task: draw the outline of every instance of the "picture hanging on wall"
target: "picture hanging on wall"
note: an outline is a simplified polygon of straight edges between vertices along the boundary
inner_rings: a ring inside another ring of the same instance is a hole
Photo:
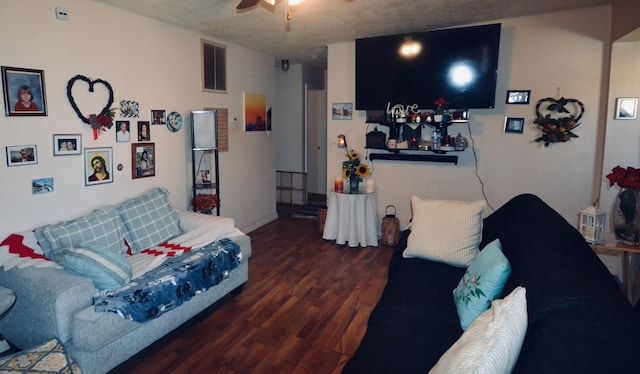
[[[12,166],[17,166],[34,164],[38,164],[37,149],[36,145],[22,145],[20,146],[7,146],[6,149],[7,165],[11,167]]]
[[[54,190],[54,178],[39,178],[41,179],[36,179],[32,180],[32,194],[40,194],[44,193],[53,192]]]
[[[353,103],[332,103],[332,120],[351,120],[353,111]]]
[[[266,95],[248,93],[244,93],[244,109],[245,131],[266,131]]]
[[[530,98],[531,90],[508,90],[506,98],[506,104],[530,104]]]
[[[504,132],[507,133],[523,133],[524,123],[524,118],[510,117],[506,117],[505,119],[504,128]]]
[[[120,105],[121,117],[128,118],[138,118],[139,116],[139,104],[137,101],[129,100],[121,100]]]
[[[149,121],[138,121],[137,124],[137,135],[138,141],[149,141],[151,140],[150,136],[150,132],[151,130],[149,125]]]
[[[130,142],[131,138],[130,133],[130,121],[126,120],[118,120],[120,121],[116,121],[115,132],[116,130],[116,142]]]
[[[132,179],[142,178],[155,176],[155,143],[133,143],[131,146],[132,174]]]
[[[5,111],[7,116],[47,116],[46,95],[44,77],[44,71],[40,70],[1,66],[4,95]]]
[[[81,134],[53,134],[53,156],[80,155],[82,150],[81,138]]]
[[[616,106],[615,119],[619,119],[630,120],[636,119],[637,108],[638,98],[616,98]]]
[[[152,125],[166,125],[166,110],[161,110],[155,109],[157,110],[151,110]]]
[[[84,148],[84,154],[85,184],[87,186],[113,182],[113,178],[111,173],[113,169],[112,166],[113,159],[112,154],[112,148],[108,147],[109,148]]]

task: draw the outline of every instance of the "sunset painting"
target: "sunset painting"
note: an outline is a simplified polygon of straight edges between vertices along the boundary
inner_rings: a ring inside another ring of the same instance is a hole
[[[245,131],[266,131],[266,95],[248,93],[244,93],[244,109],[245,127]]]

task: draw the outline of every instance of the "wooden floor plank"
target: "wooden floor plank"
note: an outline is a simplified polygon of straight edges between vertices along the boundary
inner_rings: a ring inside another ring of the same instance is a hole
[[[323,240],[317,228],[316,220],[291,218],[297,206],[279,205],[279,219],[249,233],[252,241],[253,254],[249,262],[249,280],[240,294],[226,298],[116,368],[110,373],[227,373],[231,374],[252,373],[296,373],[300,374],[325,373],[339,373],[348,359],[353,354],[366,330],[366,323],[386,284],[388,264],[393,249],[388,247],[351,248]]]

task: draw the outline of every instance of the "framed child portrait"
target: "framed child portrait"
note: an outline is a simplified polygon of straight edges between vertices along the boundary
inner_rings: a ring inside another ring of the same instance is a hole
[[[113,160],[112,153],[112,148],[84,148],[85,185],[87,186],[114,182],[113,181],[112,170],[112,164]]]
[[[3,85],[5,110],[7,116],[47,116],[46,95],[45,91],[44,70],[27,69],[23,68],[2,66],[1,69]]]

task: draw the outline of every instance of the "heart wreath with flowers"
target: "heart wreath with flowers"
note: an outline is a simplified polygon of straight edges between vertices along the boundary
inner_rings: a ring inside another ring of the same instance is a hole
[[[544,146],[547,147],[552,143],[561,142],[566,142],[573,138],[579,137],[572,131],[581,124],[578,122],[584,113],[584,105],[579,100],[561,97],[560,99],[546,98],[539,100],[535,108],[537,117],[534,121],[538,129],[542,131],[542,135],[534,140],[537,142],[544,142]]]
[[[113,121],[115,110],[111,108],[114,100],[113,90],[109,83],[101,79],[93,80],[85,76],[77,75],[69,80],[67,87],[67,96],[77,116],[86,124],[88,124],[93,128],[94,140],[97,140],[100,132],[105,132],[113,126]],[[72,95],[72,91],[74,84],[78,81],[82,81],[87,83],[89,92],[93,93],[95,84],[102,85],[107,89],[109,96],[106,104],[98,114],[91,114],[87,116],[81,112]]]

